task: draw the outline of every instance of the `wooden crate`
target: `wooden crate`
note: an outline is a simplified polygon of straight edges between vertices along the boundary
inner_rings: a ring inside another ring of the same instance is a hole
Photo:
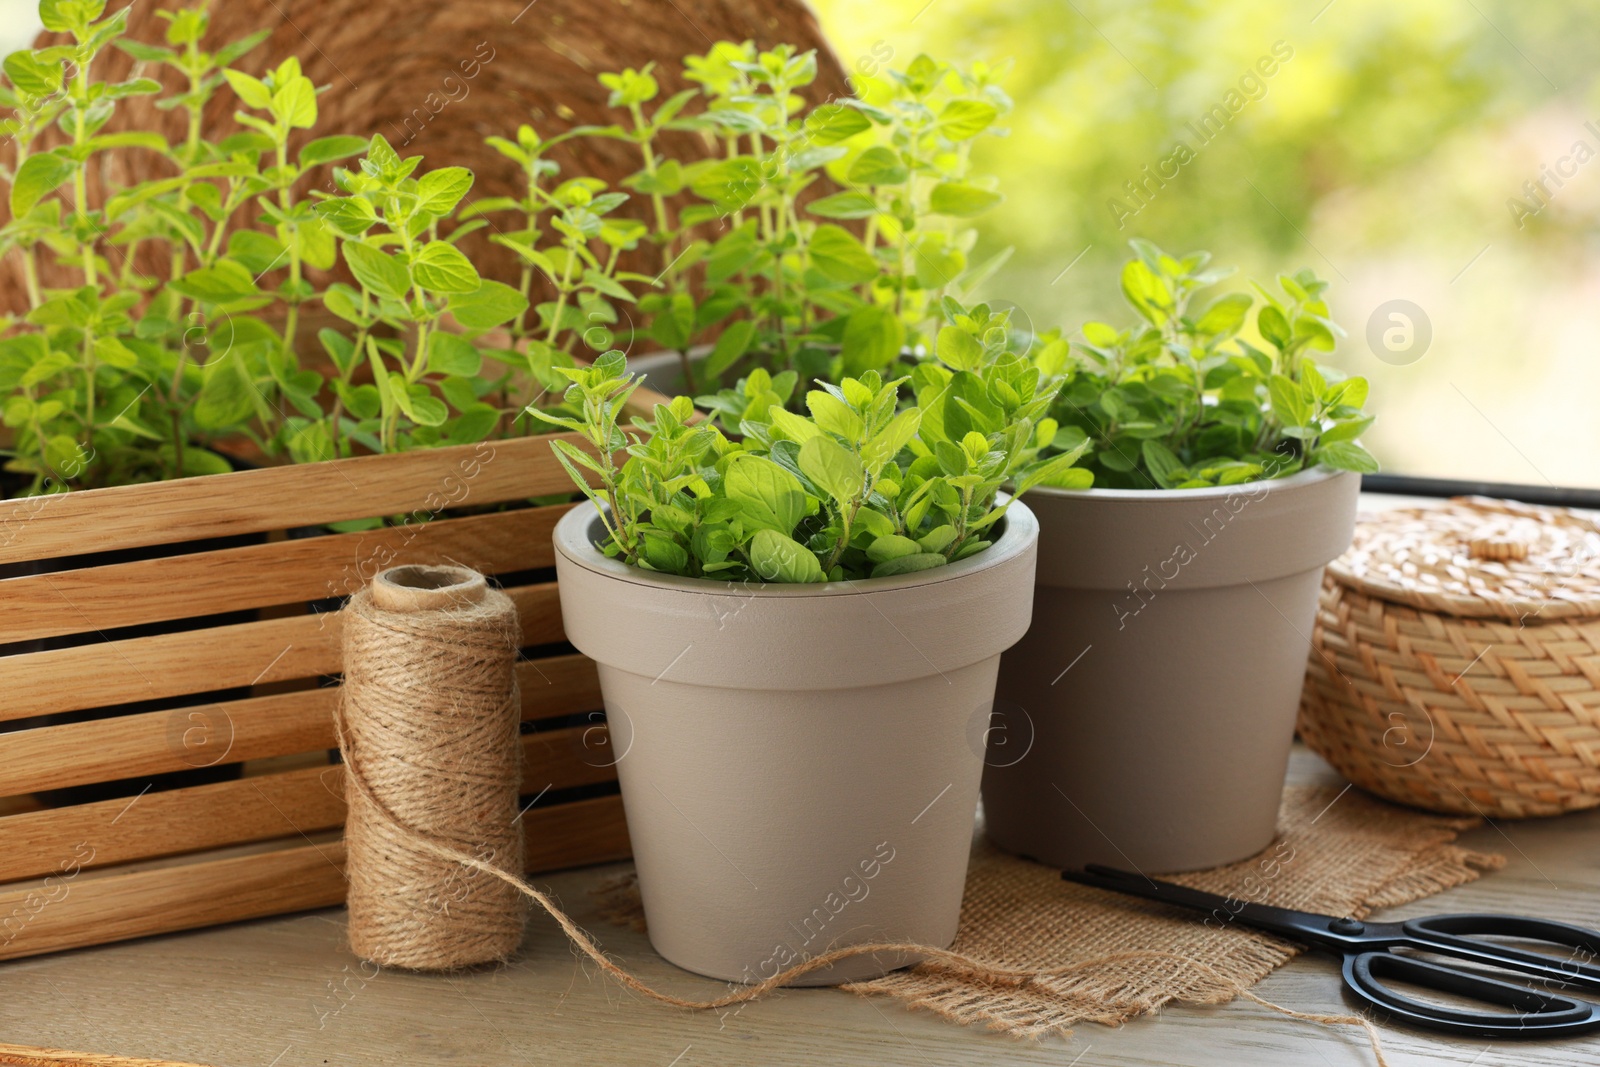
[[[342,769],[330,754],[340,658],[340,601],[386,565],[452,560],[499,577],[521,613],[525,660],[518,665],[525,733],[524,805],[529,871],[624,859],[630,851],[614,773],[605,754],[594,663],[565,645],[553,568],[552,527],[574,504],[556,504],[460,515],[477,507],[572,492],[546,436],[0,502],[0,650],[0,770],[0,959],[336,904],[344,900]],[[337,521],[402,514],[409,521],[368,532],[330,533],[314,528]],[[84,800],[86,786],[129,780],[118,796]],[[660,398],[635,394],[636,409]],[[150,777],[182,771],[178,782]],[[195,784],[197,774],[224,779]]]

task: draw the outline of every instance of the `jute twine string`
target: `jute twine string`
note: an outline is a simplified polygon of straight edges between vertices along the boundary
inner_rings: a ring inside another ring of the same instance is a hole
[[[346,696],[335,724],[345,759],[345,781],[351,816],[346,832],[350,863],[350,936],[353,949],[367,958],[413,968],[444,969],[509,957],[522,937],[521,895],[550,915],[577,949],[620,985],[643,997],[679,1008],[710,1011],[755,1000],[801,977],[850,958],[878,953],[914,953],[929,967],[990,982],[1020,986],[1129,958],[1162,959],[1197,971],[1236,994],[1289,1017],[1330,1025],[1355,1025],[1365,1028],[1380,1067],[1387,1067],[1375,1026],[1359,1016],[1300,1012],[1263,1000],[1204,961],[1177,953],[1131,952],[1045,971],[997,966],[948,949],[911,942],[875,942],[843,947],[815,956],[773,976],[710,1000],[689,999],[655,989],[618,964],[549,896],[521,878],[520,833],[491,838],[489,831],[514,823],[519,766],[502,752],[516,752],[517,703],[510,671],[516,646],[515,610],[478,575],[460,568],[395,568],[429,574],[383,572],[372,589],[352,599],[347,624]],[[445,910],[414,907],[419,890],[425,901],[461,867],[473,873]],[[449,720],[449,736],[440,736],[440,716]],[[442,588],[416,589],[419,578]]]
[[[415,832],[476,857],[485,868],[521,871],[525,864],[517,801],[521,782],[520,709],[513,669],[520,636],[516,610],[510,599],[465,567],[409,567],[387,569],[350,600],[343,622],[345,679],[336,728],[348,778],[363,783],[347,800],[349,939],[354,952],[378,964],[420,970],[450,970],[510,958],[522,940],[526,907],[514,890],[415,843]]]
[[[994,983],[1026,986],[1046,977],[1065,975],[1127,960],[1160,959],[1193,969],[1223,985],[1228,991],[1288,1017],[1330,1026],[1349,1025],[1365,1029],[1379,1067],[1388,1067],[1377,1028],[1370,1020],[1356,1015],[1301,1012],[1263,999],[1201,960],[1175,953],[1149,952],[1126,952],[1045,971],[1000,967],[944,948],[912,942],[872,942],[831,950],[804,961],[765,980],[709,1000],[689,999],[655,989],[612,960],[550,897],[521,878],[493,866],[419,831],[412,830],[395,820],[390,825],[395,833],[408,835],[410,843],[444,860],[454,861],[513,886],[555,920],[574,946],[620,985],[648,999],[676,1007],[697,1010],[714,1010],[756,1000],[807,974],[850,958],[877,953],[905,953],[923,956],[922,965]],[[349,773],[346,781],[360,793],[368,788],[360,773]]]

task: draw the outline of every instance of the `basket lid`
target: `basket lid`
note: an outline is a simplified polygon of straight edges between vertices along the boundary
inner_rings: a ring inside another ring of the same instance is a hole
[[[1600,616],[1600,527],[1592,517],[1570,509],[1536,506],[1480,497],[1459,497],[1438,505],[1362,514],[1351,548],[1327,568],[1341,582],[1372,596],[1438,613],[1467,617],[1499,617],[1518,621]]]

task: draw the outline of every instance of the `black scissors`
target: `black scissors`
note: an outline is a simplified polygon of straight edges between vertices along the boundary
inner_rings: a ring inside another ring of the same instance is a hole
[[[1206,912],[1343,956],[1343,981],[1356,996],[1400,1021],[1443,1032],[1492,1038],[1543,1038],[1574,1035],[1600,1029],[1600,1005],[1558,994],[1553,987],[1600,991],[1600,931],[1529,917],[1492,914],[1450,914],[1386,923],[1314,914],[1236,900],[1105,866],[1091,865],[1081,870],[1062,871],[1065,880]],[[1466,1011],[1406,996],[1385,985],[1384,978],[1508,1010],[1482,1012]],[[1402,949],[1529,976],[1542,988],[1498,980],[1474,970],[1432,962],[1394,949]],[[1526,950],[1488,938],[1540,942],[1557,954]]]

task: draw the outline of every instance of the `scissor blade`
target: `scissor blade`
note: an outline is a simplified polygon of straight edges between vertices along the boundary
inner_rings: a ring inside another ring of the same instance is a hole
[[[1236,922],[1305,943],[1342,950],[1355,941],[1330,930],[1333,917],[1244,901],[1167,882],[1140,874],[1100,865],[1089,865],[1083,869],[1063,871],[1061,876],[1065,880],[1209,913],[1208,918],[1223,926]]]

